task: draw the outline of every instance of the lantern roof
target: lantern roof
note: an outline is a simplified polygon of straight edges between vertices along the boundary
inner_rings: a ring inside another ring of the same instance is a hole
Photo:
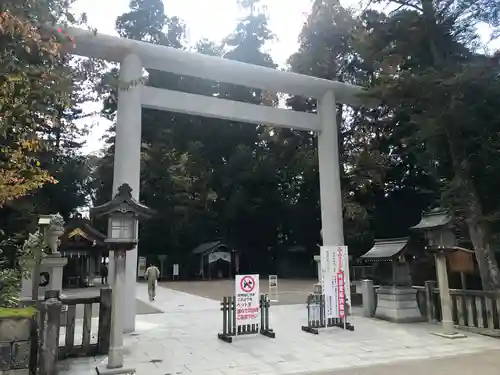
[[[140,203],[132,197],[132,189],[128,184],[124,183],[118,188],[118,192],[112,200],[102,205],[91,208],[90,213],[98,217],[115,213],[132,213],[140,219],[148,219],[156,213],[156,211]]]
[[[418,231],[422,231],[434,229],[438,229],[446,226],[450,224],[451,220],[452,219],[447,210],[445,210],[440,208],[436,208],[424,213],[423,212],[420,222],[414,226],[410,227],[410,230]]]

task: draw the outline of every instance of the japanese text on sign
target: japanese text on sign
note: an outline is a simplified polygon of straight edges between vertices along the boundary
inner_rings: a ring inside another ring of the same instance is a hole
[[[346,246],[323,246],[321,249],[321,265],[322,287],[325,298],[325,318],[344,318],[346,315],[348,301],[350,294],[349,264],[348,251]]]
[[[251,324],[260,324],[259,288],[259,275],[237,275],[235,279],[236,315],[236,326]]]

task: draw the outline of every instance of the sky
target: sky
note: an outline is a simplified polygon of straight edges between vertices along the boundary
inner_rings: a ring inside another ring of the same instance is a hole
[[[177,16],[183,20],[187,26],[187,38],[189,43],[194,45],[199,39],[207,39],[218,42],[233,31],[239,19],[242,15],[235,0],[164,0],[166,15],[171,16]],[[298,49],[298,36],[311,8],[311,0],[261,0],[262,4],[266,6],[269,19],[269,26],[276,37],[275,41],[267,47],[275,62],[281,66],[285,65],[287,58]],[[86,13],[89,25],[103,34],[116,35],[115,26],[115,21],[118,16],[128,11],[130,0],[77,0],[73,8],[75,14]],[[102,147],[101,139],[111,122],[98,117],[88,117],[79,121],[81,125],[93,125],[90,134],[85,139],[87,144],[82,151],[88,153],[99,151]],[[86,113],[101,111],[101,103],[94,103],[83,106]],[[346,0],[341,2],[346,6],[358,4],[358,0]],[[500,48],[500,39],[490,47]],[[482,28],[481,33],[486,38],[487,28]]]
[[[235,0],[164,0],[165,12],[168,16],[178,16],[186,23],[188,42],[194,44],[199,40],[204,38],[215,41],[219,41],[232,32],[242,14],[239,10]],[[311,0],[262,0],[262,4],[266,5],[269,16],[269,27],[276,36],[276,40],[268,46],[269,52],[277,64],[285,66],[287,58],[298,49],[298,36],[309,11]],[[73,7],[75,14],[86,13],[88,18],[89,25],[104,34],[116,35],[115,27],[115,21],[118,16],[128,11],[130,0],[78,0]],[[100,150],[102,146],[101,138],[110,125],[109,121],[95,117],[89,117],[79,121],[83,124],[93,124],[91,133],[86,139],[87,143],[83,150],[84,154]],[[88,104],[83,108],[87,112],[95,112],[100,110],[101,103]]]

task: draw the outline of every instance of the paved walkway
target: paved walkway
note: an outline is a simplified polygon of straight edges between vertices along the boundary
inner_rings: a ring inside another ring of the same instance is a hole
[[[161,282],[159,286],[219,301],[225,296],[229,296],[234,294],[234,280],[226,279],[222,280],[188,281]],[[299,304],[303,305],[309,295],[313,289],[313,285],[318,281],[315,279],[279,279],[279,301],[274,303],[277,305],[284,305]],[[266,279],[261,279],[260,284],[260,293],[265,293],[269,294],[269,286]]]
[[[303,373],[336,374],[340,369],[339,375],[387,375],[396,374],[395,369],[399,368],[409,375],[443,375],[439,363],[428,359],[482,353],[488,350],[500,350],[500,340],[469,334],[466,339],[449,340],[429,334],[438,327],[422,324],[396,324],[359,317],[351,318],[356,330],[351,332],[335,328],[325,330],[316,336],[302,332],[300,328],[306,321],[305,307],[300,305],[275,306],[272,310],[272,325],[276,332],[276,340],[260,336],[236,338],[231,345],[216,339],[221,325],[219,306],[217,301],[165,288],[158,288],[157,300],[151,303],[165,313],[137,316],[135,333],[125,337],[125,347],[126,365],[135,367],[138,375],[187,375],[191,374],[210,375],[269,375]],[[89,375],[95,373],[94,366],[106,362],[105,358],[85,358],[62,363],[64,369],[60,375]],[[148,304],[146,285],[137,284],[138,298]],[[468,375],[463,365],[453,370],[455,375]],[[491,375],[479,365],[476,359],[475,372],[481,371],[481,375]],[[414,366],[422,366],[420,372],[406,371]],[[391,364],[390,370],[375,365]],[[417,360],[404,364],[396,364],[403,360]],[[454,358],[450,363],[456,367]]]
[[[498,375],[500,371],[500,351],[488,351],[486,352],[437,359],[417,360],[408,361],[386,365],[377,365],[366,367],[359,367],[342,370],[310,373],[306,375],[404,375],[478,375]]]

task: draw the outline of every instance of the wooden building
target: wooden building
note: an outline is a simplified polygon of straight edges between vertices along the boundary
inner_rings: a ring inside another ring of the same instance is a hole
[[[97,230],[92,226],[90,221],[79,216],[68,221],[63,234],[60,238],[60,245],[59,250],[63,256],[68,258],[68,262],[63,271],[63,288],[72,288],[84,287],[93,285],[95,279],[100,277],[101,268],[103,264],[107,266],[108,254],[108,250],[104,242],[106,235]]]

